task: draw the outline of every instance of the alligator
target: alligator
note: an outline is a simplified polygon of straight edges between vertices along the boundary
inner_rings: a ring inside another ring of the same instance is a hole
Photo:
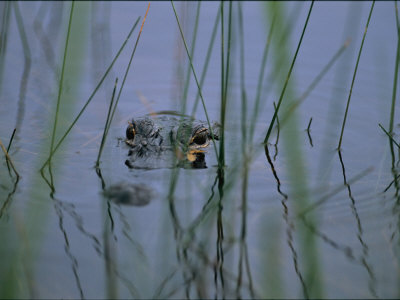
[[[176,114],[172,115],[170,111],[167,116],[160,113],[156,115],[149,115],[131,120],[126,130],[125,144],[129,147],[128,158],[125,163],[129,168],[136,169],[143,169],[147,170],[165,168],[207,168],[205,160],[205,156],[206,150],[212,140],[212,135],[215,141],[219,139],[219,123],[213,122],[211,127],[212,133],[210,131],[206,122],[196,120],[190,117]],[[121,182],[112,185],[103,192],[108,199],[117,204],[140,206],[147,205],[155,195],[153,188],[146,183],[130,182]]]
[[[205,157],[206,149],[212,140],[212,134],[215,140],[218,140],[219,134],[219,123],[213,122],[211,127],[212,133],[210,131],[206,122],[196,120],[187,116],[157,115],[152,116],[150,115],[130,120],[126,132],[125,144],[129,146],[128,158],[125,163],[129,168],[142,169],[173,168],[177,167],[188,168],[206,168]]]

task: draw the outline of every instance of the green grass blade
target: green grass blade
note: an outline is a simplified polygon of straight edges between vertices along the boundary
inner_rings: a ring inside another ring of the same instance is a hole
[[[197,1],[197,5],[196,15],[194,27],[192,35],[192,40],[190,50],[190,55],[193,60],[195,47],[196,44],[198,27],[201,4],[201,1]],[[186,73],[186,77],[184,87],[184,89],[182,101],[182,111],[181,109],[182,114],[186,114],[187,98],[190,81],[190,73],[191,75],[190,69],[190,65],[188,64]]]
[[[400,149],[400,145],[395,141],[389,132],[387,132],[381,124],[378,124],[379,126],[385,133],[396,146]]]
[[[356,64],[353,75],[352,81],[348,98],[346,106],[345,113],[342,125],[341,132],[338,145],[338,150],[342,149],[341,148],[342,140],[348,112],[350,102],[355,79],[357,72],[358,66],[360,59],[364,43],[368,28],[371,17],[373,10],[375,2],[375,0],[371,3],[371,7],[368,18],[364,33],[360,47],[358,55]]]
[[[346,41],[341,47],[333,56],[330,60],[325,66],[318,74],[307,88],[303,94],[291,105],[282,117],[281,119],[281,123],[284,124],[290,115],[308,96],[314,89],[326,74],[348,46],[350,42]]]
[[[131,29],[122,45],[109,66],[102,77],[92,93],[89,97],[85,104],[80,111],[59,141],[50,154],[50,156],[44,163],[40,170],[44,170],[42,169],[49,163],[51,156],[55,153],[67,136],[81,116],[95,95],[104,81],[110,71],[126,45],[138,23],[140,19],[140,17],[138,17]]]
[[[184,36],[179,20],[173,1],[171,0],[171,4],[176,18],[179,29],[185,48],[190,64],[198,89],[200,97],[202,103],[206,118],[208,124],[211,137],[213,142],[214,150],[218,160],[218,153],[214,136],[212,128],[207,111],[203,96],[202,94],[200,85],[195,71],[193,65],[192,61]]]
[[[18,179],[20,176],[15,167],[6,149],[0,139],[0,146],[2,149],[6,157],[6,160],[9,162],[17,177]]]
[[[51,161],[52,153],[54,148],[55,136],[56,131],[57,127],[58,117],[60,104],[61,100],[61,96],[63,88],[64,74],[66,62],[67,53],[68,49],[68,45],[71,29],[72,19],[74,8],[75,3],[76,2],[72,1],[71,6],[69,19],[68,28],[65,45],[64,52],[64,54],[60,79],[58,92],[56,109],[54,122],[53,129],[51,137],[50,152],[49,157],[49,161]]]
[[[268,34],[267,40],[265,45],[261,64],[259,74],[257,86],[257,93],[256,95],[254,107],[252,115],[251,120],[253,120],[250,125],[249,135],[250,135],[249,141],[252,142],[254,134],[255,127],[256,121],[254,121],[258,118],[258,114],[260,110],[260,105],[262,86],[263,88],[264,75],[266,67],[269,50],[275,23],[275,16],[274,14],[270,27]]]
[[[275,111],[272,119],[269,126],[266,136],[264,140],[264,144],[267,144],[270,135],[276,118],[283,99],[284,94],[288,84],[297,56],[303,39],[304,34],[306,30],[308,23],[312,10],[314,4],[314,0],[313,0],[310,6],[306,21],[298,44],[297,47],[296,51],[289,70],[285,83],[283,88],[277,105],[277,109]]]
[[[100,160],[101,156],[104,146],[106,139],[108,129],[110,124],[110,120],[111,112],[112,110],[115,97],[115,94],[118,81],[118,78],[116,78],[109,107],[105,124],[102,138],[98,154],[96,162],[96,168],[98,168],[100,164]]]
[[[394,74],[394,79],[392,95],[392,99],[390,115],[389,133],[392,133],[393,131],[394,117],[394,113],[396,101],[397,86],[398,78],[398,74],[400,58],[400,24],[399,20],[398,11],[397,1],[394,1],[397,30],[397,43],[396,58]]]
[[[200,80],[200,88],[202,88],[207,72],[210,59],[213,47],[215,40],[218,24],[220,17],[221,3],[217,12],[212,32],[204,64]],[[196,112],[198,103],[200,99],[200,95],[199,90],[197,92],[195,101],[192,110],[191,114],[192,118],[193,118]]]
[[[246,148],[247,142],[247,129],[246,125],[247,121],[247,96],[245,84],[245,54],[243,24],[243,18],[242,7],[241,2],[238,2],[238,19],[239,35],[238,33],[240,44],[240,78],[241,100],[241,125],[242,141],[241,145],[243,155],[245,155]]]
[[[108,133],[108,131],[112,121],[121,95],[126,79],[129,72],[132,61],[136,51],[137,47],[143,28],[150,6],[150,2],[149,2],[145,15],[143,19],[139,33],[137,38],[128,64],[124,75],[122,83],[117,96],[115,104],[113,108],[109,123],[109,125],[106,132],[106,136]]]

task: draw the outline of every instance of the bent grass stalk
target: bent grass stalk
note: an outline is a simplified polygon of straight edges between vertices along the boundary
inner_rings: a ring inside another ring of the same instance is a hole
[[[378,124],[379,126],[385,133],[396,146],[400,149],[400,145],[395,141],[390,133],[386,131],[384,127],[380,124]]]
[[[126,45],[138,23],[140,19],[140,17],[138,17],[131,29],[122,45],[109,66],[102,77],[92,93],[80,111],[59,141],[50,154],[49,158],[46,160],[40,169],[41,172],[44,168],[49,162],[51,158],[65,139],[68,135],[87,107],[99,89],[118,58]]]
[[[353,75],[352,81],[348,98],[346,106],[345,113],[342,125],[340,137],[338,145],[338,149],[340,152],[341,147],[344,130],[345,125],[346,123],[349,106],[352,94],[352,92],[359,63],[364,43],[368,28],[375,2],[375,0],[374,0],[371,5],[371,6],[367,22],[365,28],[363,36],[358,55]]]
[[[112,110],[115,97],[115,94],[118,81],[118,78],[116,78],[115,83],[113,90],[111,99],[108,111],[102,138],[101,142],[97,159],[96,164],[96,168],[98,168],[100,164],[100,160],[101,156],[104,146],[105,143],[108,130],[109,127],[111,122],[110,121],[111,112]]]
[[[268,141],[270,135],[276,118],[280,107],[290,78],[300,47],[303,39],[304,34],[306,30],[308,23],[312,10],[314,4],[314,0],[313,0],[310,6],[306,21],[298,44],[297,47],[295,54],[293,59],[283,88],[277,105],[277,109],[275,111],[272,119],[269,126],[266,136],[264,140],[264,145],[266,145]]]
[[[173,1],[171,0],[171,4],[176,18],[179,29],[185,48],[190,64],[198,89],[199,94],[203,107],[208,125],[209,127],[210,133],[213,143],[215,154],[216,152],[217,160],[219,161],[218,157],[218,153],[214,136],[212,128],[207,111],[203,96],[201,91],[201,87],[198,80],[196,73],[193,66],[192,59],[189,52],[184,35],[182,30],[176,10]]]
[[[2,149],[6,157],[6,159],[10,164],[18,179],[20,176],[15,167],[8,153],[8,152],[1,141],[0,139],[0,146]]]

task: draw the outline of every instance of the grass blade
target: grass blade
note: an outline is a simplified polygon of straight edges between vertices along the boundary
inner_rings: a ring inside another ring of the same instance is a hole
[[[108,130],[109,127],[111,122],[110,121],[111,112],[112,110],[115,97],[115,93],[117,84],[118,82],[118,78],[116,78],[115,83],[113,90],[111,99],[108,111],[102,138],[99,150],[98,155],[96,162],[96,168],[98,168],[100,164],[100,159],[104,146],[105,143]]]
[[[108,127],[106,133],[107,136],[108,132],[108,131],[114,116],[123,88],[133,59],[134,55],[136,51],[137,47],[143,28],[150,6],[150,2],[149,1],[148,6],[145,15],[142,22],[141,27],[136,40],[135,45],[133,50],[128,64],[126,69],[122,83],[114,106],[112,112]]]
[[[44,163],[40,170],[44,170],[43,169],[49,162],[51,158],[65,139],[85,110],[97,92],[107,76],[116,61],[130,38],[140,19],[140,17],[138,17],[127,36],[124,42],[121,46],[119,50],[109,66],[97,85],[92,93],[89,97],[85,104],[82,108],[69,127],[61,138],[50,154],[50,156]]]
[[[396,146],[400,149],[400,145],[395,141],[389,132],[387,132],[381,124],[378,124],[379,126],[385,133]]]
[[[220,17],[221,3],[217,12],[211,36],[210,41],[207,52],[200,80],[200,88],[202,88],[207,72],[210,59],[215,39],[218,26],[218,24]],[[200,99],[200,95],[199,90],[198,90],[191,114],[192,118],[194,117],[197,107],[198,103]]]
[[[400,58],[400,24],[399,20],[398,11],[397,1],[394,1],[395,9],[396,20],[397,30],[397,43],[396,58],[394,75],[394,79],[392,97],[390,116],[389,133],[393,133],[394,113],[396,100],[397,86],[398,78],[398,74]]]
[[[198,1],[198,5],[197,6],[195,23],[192,36],[190,55],[193,60],[195,47],[197,36],[197,32],[199,20],[201,1]],[[190,80],[190,66],[188,63],[186,74],[183,96],[182,101],[182,108],[181,110],[182,114],[186,114],[187,96],[189,88]]]
[[[215,152],[218,160],[218,153],[214,136],[212,128],[207,111],[199,82],[195,71],[193,65],[192,61],[184,36],[179,20],[173,1],[171,0],[171,4],[174,12],[180,32],[185,48],[190,64],[198,89],[198,90],[203,107],[208,125],[209,127],[210,134],[212,139]]]
[[[15,167],[8,153],[8,152],[1,141],[0,139],[0,146],[2,149],[6,157],[6,160],[9,162],[17,177],[18,179],[20,176]]]
[[[292,104],[285,113],[281,119],[281,122],[283,125],[293,111],[303,102],[314,89],[320,81],[330,69],[344,51],[348,46],[350,43],[350,41],[346,41],[342,46],[334,55],[326,65],[319,73],[312,82],[306,90],[299,98],[299,99]]]
[[[61,100],[61,96],[63,88],[64,75],[68,46],[71,28],[73,12],[74,10],[74,6],[75,2],[73,1],[72,0],[69,19],[67,35],[65,44],[63,61],[62,66],[61,75],[60,79],[58,92],[56,109],[54,122],[52,134],[51,139],[50,151],[49,158],[50,163],[51,161],[52,153],[54,148],[55,136],[57,126],[59,110]]]
[[[313,0],[310,6],[306,21],[296,50],[295,54],[293,59],[283,88],[277,105],[277,108],[274,113],[273,117],[270,123],[266,136],[264,140],[264,144],[266,145],[268,141],[270,135],[276,118],[285,93],[286,88],[291,75],[292,71],[294,65],[301,45],[305,31],[307,27],[308,23],[312,10],[314,4],[314,0]]]
[[[360,47],[357,59],[356,64],[353,75],[353,77],[347,102],[346,107],[345,113],[342,125],[340,137],[338,145],[338,150],[342,149],[341,148],[342,140],[348,112],[350,102],[353,88],[357,71],[359,62],[361,55],[366,35],[373,10],[375,2],[375,0],[371,3],[371,7],[368,18],[363,37]]]

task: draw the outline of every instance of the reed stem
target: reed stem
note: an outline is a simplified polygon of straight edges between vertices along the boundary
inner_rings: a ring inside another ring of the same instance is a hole
[[[17,177],[18,179],[20,176],[15,167],[8,153],[8,152],[1,141],[0,139],[0,146],[2,149],[6,157],[6,160],[9,162]]]
[[[397,43],[396,58],[394,74],[394,78],[392,95],[392,99],[390,115],[389,132],[391,135],[393,131],[394,117],[394,116],[396,100],[397,86],[398,78],[398,74],[400,58],[400,24],[399,20],[398,11],[397,1],[394,1],[397,30]]]
[[[110,119],[114,101],[115,97],[115,94],[118,81],[118,78],[116,78],[109,107],[106,120],[102,138],[98,154],[96,162],[96,168],[98,168],[100,164],[100,158],[103,150],[107,135],[109,126],[110,126],[111,121]]]
[[[303,30],[293,59],[283,88],[277,105],[277,109],[275,111],[272,119],[269,126],[266,136],[264,140],[264,145],[266,145],[268,141],[270,135],[275,121],[286,90],[296,59],[303,39],[304,34],[306,30],[308,23],[312,10],[314,4],[314,0],[313,0],[310,6],[306,21]]]
[[[124,42],[121,46],[119,50],[109,66],[97,85],[92,93],[80,111],[59,141],[50,154],[50,157],[45,161],[43,165],[40,169],[42,171],[44,168],[49,162],[51,158],[65,139],[85,110],[97,92],[115,63],[130,38],[140,19],[140,17],[138,17],[127,36]]]
[[[202,103],[206,118],[208,124],[211,137],[213,142],[214,150],[216,154],[218,161],[218,153],[214,136],[212,128],[207,111],[203,96],[201,91],[201,87],[198,80],[196,73],[194,69],[191,57],[187,46],[181,26],[179,20],[173,1],[171,0],[171,4],[174,12],[180,32],[185,48],[190,64],[198,89],[200,97]]]
[[[364,32],[358,55],[355,68],[354,71],[352,81],[348,98],[344,117],[342,125],[340,137],[338,145],[338,149],[340,152],[341,147],[344,130],[345,125],[346,123],[349,106],[352,94],[352,92],[358,67],[364,43],[368,28],[371,17],[373,10],[375,2],[375,0],[372,3],[367,22]]]
[[[54,147],[56,128],[57,130],[58,117],[61,100],[61,96],[63,88],[64,74],[66,62],[68,47],[69,39],[71,30],[72,20],[75,2],[73,1],[72,0],[69,19],[68,28],[65,45],[64,50],[64,54],[60,79],[58,92],[56,109],[54,122],[52,134],[51,139],[51,144],[50,148],[49,161],[51,161],[52,154]]]

